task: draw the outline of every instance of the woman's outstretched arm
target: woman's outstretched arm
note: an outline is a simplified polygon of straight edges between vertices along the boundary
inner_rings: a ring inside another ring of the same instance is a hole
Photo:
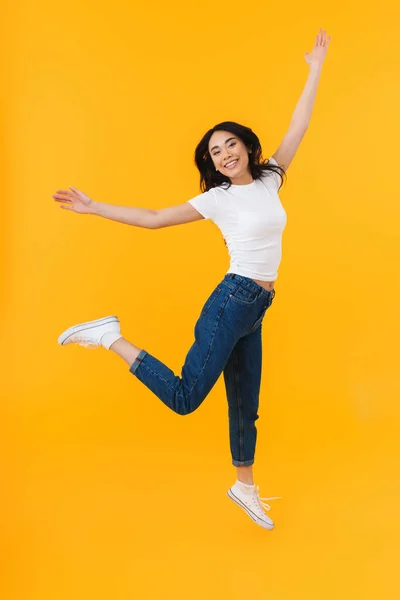
[[[145,208],[139,208],[113,205],[94,201],[83,192],[70,186],[69,190],[59,190],[52,196],[55,201],[60,203],[60,208],[83,214],[89,214],[103,217],[115,221],[134,226],[151,229],[155,228],[156,215],[157,211]]]
[[[330,41],[330,37],[320,29],[315,44],[311,53],[305,53],[305,58],[310,67],[308,78],[302,93],[298,101],[292,116],[289,128],[276,152],[272,155],[278,164],[287,170],[297,151],[310,123],[312,113],[323,64]]]
[[[134,226],[150,229],[159,229],[169,226],[187,223],[202,219],[204,217],[187,202],[178,205],[157,210],[123,206],[118,206],[94,201],[83,192],[71,186],[69,190],[59,190],[52,196],[55,201],[60,203],[60,208],[83,214],[89,214],[103,217],[115,221]]]

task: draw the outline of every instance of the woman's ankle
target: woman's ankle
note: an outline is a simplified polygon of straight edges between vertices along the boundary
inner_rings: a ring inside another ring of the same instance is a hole
[[[237,473],[237,478],[240,482],[250,486],[254,485],[253,474],[253,466],[251,465],[249,466],[244,466],[236,467]]]

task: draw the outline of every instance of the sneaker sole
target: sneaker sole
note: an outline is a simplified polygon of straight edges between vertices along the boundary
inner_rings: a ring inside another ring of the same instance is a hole
[[[115,322],[120,322],[116,316],[109,316],[107,317],[95,320],[89,322],[85,322],[75,326],[71,327],[65,331],[59,336],[58,341],[59,344],[62,345],[66,342],[68,338],[72,335],[85,330],[91,329],[100,325],[104,325]]]
[[[271,530],[274,528],[274,524],[270,524],[266,522],[261,519],[248,508],[238,497],[234,495],[230,488],[227,493],[228,497],[232,500],[246,512],[250,516],[252,520],[262,527],[266,529]]]

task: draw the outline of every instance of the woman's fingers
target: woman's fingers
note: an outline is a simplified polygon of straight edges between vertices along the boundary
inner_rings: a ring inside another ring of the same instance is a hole
[[[53,196],[52,196],[54,200],[62,202],[72,202],[72,198],[67,194],[68,195],[60,194],[53,194]]]
[[[68,198],[64,196],[53,196],[53,199],[57,202],[72,202],[72,198]]]
[[[73,194],[79,198],[80,198],[83,193],[79,190],[71,186],[70,185],[70,190],[71,190]]]
[[[56,190],[55,194],[60,194],[64,195],[73,194],[73,193],[77,194],[81,193],[77,189],[70,186],[70,189],[66,190]]]
[[[69,190],[57,190],[57,193],[52,194],[52,198],[57,202],[67,206],[60,206],[60,208],[65,208],[77,212],[84,213],[88,211],[88,207],[94,202],[83,192],[71,186]]]

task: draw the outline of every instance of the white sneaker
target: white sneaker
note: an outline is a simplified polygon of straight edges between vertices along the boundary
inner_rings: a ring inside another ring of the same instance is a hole
[[[243,484],[237,480],[235,484],[229,489],[227,493],[229,497],[237,504],[259,525],[264,528],[271,530],[274,528],[274,523],[265,513],[264,508],[270,511],[270,507],[267,503],[261,502],[264,500],[271,500],[280,498],[281,497],[260,498],[259,493],[259,486],[251,486]]]
[[[118,339],[122,337],[120,330],[120,324],[117,316],[110,316],[92,321],[79,324],[68,329],[59,336],[58,341],[59,345],[66,345],[71,343],[75,343],[88,348],[95,348],[101,345],[107,349]]]

